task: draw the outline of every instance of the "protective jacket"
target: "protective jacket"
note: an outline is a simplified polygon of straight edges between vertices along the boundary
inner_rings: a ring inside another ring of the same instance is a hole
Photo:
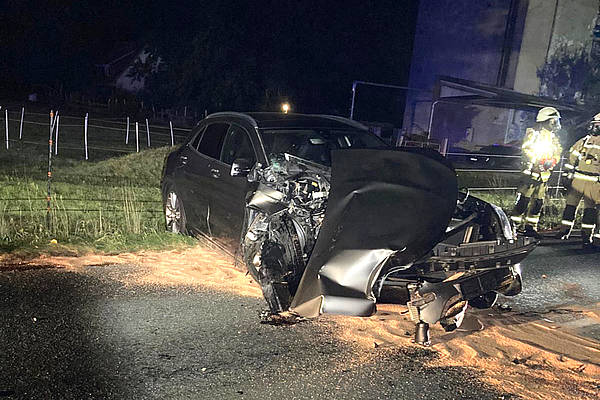
[[[596,227],[597,213],[597,207],[600,203],[600,136],[588,135],[577,141],[571,148],[569,154],[569,161],[564,166],[568,179],[572,179],[566,198],[566,204],[561,224],[562,226],[560,236],[568,235],[573,227],[577,208],[582,199],[584,203],[584,209],[581,226],[582,230],[582,236],[584,243],[588,243]]]
[[[564,166],[565,170],[574,173],[573,176],[574,182],[578,180],[596,182],[598,182],[598,176],[600,176],[600,136],[587,135],[579,140],[571,147],[569,155],[569,161]]]
[[[551,175],[552,170],[560,158],[563,151],[557,136],[551,131],[544,128],[537,130],[532,128],[528,128],[523,141],[522,152],[524,166],[523,173],[530,176],[533,180],[547,182]]]

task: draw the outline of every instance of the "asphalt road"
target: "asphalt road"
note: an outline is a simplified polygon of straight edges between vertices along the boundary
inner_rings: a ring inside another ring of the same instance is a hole
[[[136,272],[134,267],[90,266],[78,273],[55,269],[0,272],[0,398],[25,399],[302,399],[489,399],[510,398],[480,384],[475,371],[458,368],[431,368],[423,364],[434,355],[429,350],[376,348],[369,350],[337,341],[332,333],[333,324],[325,319],[284,326],[259,324],[258,314],[263,307],[261,300],[189,287],[163,288],[149,286],[125,287],[119,275]]]
[[[583,251],[579,242],[566,242],[554,241],[551,246],[542,244],[522,262],[523,292],[519,295],[507,301],[517,309],[523,311],[543,311],[553,307],[564,305],[587,305],[600,303],[600,251]]]

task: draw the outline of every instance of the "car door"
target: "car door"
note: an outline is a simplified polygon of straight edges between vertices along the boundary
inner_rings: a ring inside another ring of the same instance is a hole
[[[202,126],[192,134],[192,138],[178,151],[175,162],[176,166],[172,176],[177,188],[177,194],[182,202],[186,219],[186,228],[192,232],[197,228],[199,218],[198,212],[204,208],[200,203],[208,203],[201,198],[197,198],[191,187],[190,182],[197,174],[196,170],[198,167],[196,159],[197,155],[196,149],[206,127]]]
[[[218,182],[219,192],[211,192],[210,202],[211,214],[209,219],[214,236],[233,253],[237,251],[240,241],[240,236],[245,214],[245,198],[249,188],[249,184],[245,176],[231,176],[231,167],[233,162],[238,159],[247,159],[252,166],[256,161],[257,157],[248,132],[245,128],[232,122],[224,139],[219,163],[211,165],[213,170],[218,170],[217,177],[212,176]]]
[[[220,163],[219,159],[223,141],[229,127],[229,123],[219,122],[207,124],[199,139],[192,141],[182,155],[186,164],[184,170],[186,186],[183,191],[186,194],[183,199],[183,203],[186,210],[192,216],[188,218],[188,222],[192,229],[198,230],[212,236],[211,226],[208,222],[211,211],[211,199],[217,196],[220,191],[218,178],[219,170],[215,169],[215,165]]]

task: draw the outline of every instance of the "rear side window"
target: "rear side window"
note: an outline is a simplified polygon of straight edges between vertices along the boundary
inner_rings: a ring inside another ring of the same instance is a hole
[[[216,123],[208,126],[203,134],[197,149],[200,153],[215,159],[219,159],[224,138],[227,131],[229,127],[229,124],[223,123]]]

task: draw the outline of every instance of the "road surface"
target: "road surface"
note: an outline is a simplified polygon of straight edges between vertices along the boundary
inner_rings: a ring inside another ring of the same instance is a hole
[[[76,270],[68,268],[0,269],[0,398],[17,399],[319,399],[504,399],[515,398],[500,388],[482,383],[484,371],[473,368],[435,366],[436,352],[414,346],[366,347],[340,340],[333,332],[337,329],[335,320],[324,318],[291,325],[277,326],[259,323],[258,315],[264,307],[262,299],[194,285],[159,285],[136,283],[127,277],[143,274],[146,267],[132,264],[109,264],[85,266]],[[515,309],[541,311],[564,304],[599,303],[600,255],[582,256],[575,248],[564,246],[540,247],[523,263],[525,290],[521,296],[506,301]],[[595,327],[588,328],[592,337]]]

